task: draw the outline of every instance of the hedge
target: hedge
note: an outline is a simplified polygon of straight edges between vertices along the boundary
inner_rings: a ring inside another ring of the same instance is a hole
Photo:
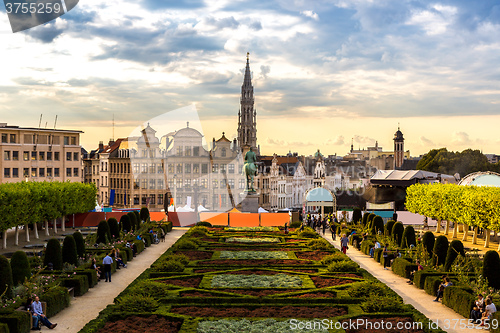
[[[73,272],[76,272],[76,275],[82,275],[87,277],[88,285],[89,288],[91,288],[98,284],[98,280],[97,271],[94,269],[77,269]]]
[[[374,260],[378,262],[383,264],[383,261],[382,263],[381,258],[383,258],[382,254],[384,249],[382,247],[380,248],[374,249]]]
[[[8,327],[8,332],[13,333],[24,333],[30,331],[31,327],[31,315],[26,311],[19,311],[11,309],[7,310],[8,309],[0,310],[0,323],[6,324]]]
[[[469,318],[476,299],[475,296],[463,288],[459,286],[450,286],[445,288],[443,296],[442,303],[455,311],[466,318]]]
[[[374,243],[368,240],[361,243],[361,250],[364,254],[369,255],[369,252],[372,247],[374,247]]]
[[[405,259],[401,258],[396,258],[393,263],[392,268],[393,272],[396,274],[405,278],[410,278],[410,274],[412,271],[416,271],[418,267],[417,265],[413,264]]]
[[[153,235],[151,233],[147,232],[148,233],[143,233],[141,236],[146,242],[145,246],[147,247],[151,246],[151,245],[153,242]]]
[[[64,287],[69,288],[73,287],[74,289],[74,296],[81,296],[87,292],[89,288],[89,284],[88,279],[86,275],[73,274],[71,277],[65,278],[60,278],[59,281],[61,281],[61,285],[66,286]]]
[[[8,325],[4,323],[0,323],[0,333],[10,333],[10,331]]]
[[[47,291],[41,296],[41,300],[47,302],[47,311],[46,315],[50,318],[62,310],[70,305],[70,296],[66,287],[57,286]]]
[[[439,286],[442,282],[442,274],[438,276],[429,276],[425,279],[424,288],[425,292],[430,295],[435,296],[436,296],[437,291]]]
[[[137,254],[141,253],[145,248],[144,242],[141,240],[137,240],[137,239],[133,241],[133,245],[134,243],[137,247]]]

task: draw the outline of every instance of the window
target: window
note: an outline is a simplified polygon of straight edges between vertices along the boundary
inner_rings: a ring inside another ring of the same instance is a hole
[[[185,188],[190,188],[191,186],[191,179],[185,179],[185,183],[184,184]]]
[[[199,156],[200,147],[193,147],[193,156]]]
[[[176,173],[178,174],[182,174],[182,165],[181,163],[177,163],[176,166]]]
[[[227,149],[223,148],[222,147],[221,154],[222,157],[226,157],[226,150]]]
[[[31,168],[31,177],[37,177],[37,168]]]
[[[19,172],[18,170],[20,169],[16,168],[12,168],[12,177],[17,178],[19,177]]]
[[[23,159],[24,161],[28,161],[29,159],[29,153],[28,151],[24,151],[23,154]]]
[[[23,171],[23,177],[25,178],[29,177],[29,168],[24,168]]]
[[[243,179],[239,179],[239,189],[244,189],[245,187],[245,180]]]
[[[7,161],[11,159],[10,151],[4,151],[4,160],[8,160]]]
[[[200,170],[199,169],[199,164],[193,164],[193,173],[198,174]]]
[[[17,161],[19,160],[19,151],[12,151],[12,160]]]
[[[243,165],[241,164],[239,164],[238,167],[238,173],[241,174],[242,174],[243,169]]]
[[[2,133],[2,143],[8,143],[8,134],[4,133]]]
[[[156,187],[156,180],[154,179],[150,179],[149,182],[149,188],[151,189],[155,189]]]
[[[178,147],[177,148],[177,156],[182,156],[182,152],[183,150],[181,146],[180,146]]]
[[[71,168],[66,168],[66,175],[67,177],[71,177]]]
[[[51,161],[52,159],[52,152],[48,152],[47,151],[46,156],[47,161]]]
[[[45,159],[45,152],[39,152],[39,160],[44,161]]]
[[[155,202],[155,198],[156,198],[155,194],[150,194],[149,200],[149,204],[151,205],[155,205],[156,204]]]
[[[208,165],[209,164],[205,163],[203,164],[202,165],[202,174],[207,174],[208,172]]]
[[[228,173],[233,174],[234,174],[235,168],[234,169],[234,164],[228,164]]]
[[[143,205],[147,205],[147,196],[145,195],[144,194],[141,198],[141,204]]]
[[[139,172],[139,165],[138,163],[134,163],[132,167],[133,171],[134,174],[138,174]]]
[[[218,173],[218,164],[213,164],[212,168],[212,172],[214,173]]]
[[[52,168],[47,168],[46,172],[47,170],[47,177],[52,177]]]
[[[67,161],[71,161],[71,152],[67,152],[66,155],[66,159]]]
[[[11,173],[10,172],[10,168],[4,168],[4,177],[6,178],[10,178]]]
[[[185,173],[191,173],[191,164],[189,163],[187,163],[183,166],[185,166]]]
[[[150,166],[149,164],[149,173],[153,174],[154,172],[155,174],[155,164],[151,164]]]
[[[31,154],[31,160],[37,160],[37,153],[36,151],[32,151]]]
[[[64,136],[64,145],[69,145],[69,136]]]
[[[136,194],[134,196],[134,205],[138,205],[139,203],[139,196],[140,195]]]
[[[59,168],[54,168],[54,177],[60,177],[60,173]]]
[[[191,156],[191,147],[187,146],[186,148],[185,146],[185,156]]]
[[[226,188],[226,180],[224,179],[223,178],[220,182],[220,186],[221,190],[222,188]]]
[[[214,189],[218,187],[218,180],[213,180],[212,183],[212,188]]]
[[[147,182],[147,179],[142,179],[141,182],[141,188],[143,189],[147,189],[147,184],[148,186]]]
[[[141,163],[141,173],[146,173],[148,172],[147,167],[147,163]]]
[[[73,159],[74,161],[78,161],[79,160],[79,156],[78,152],[74,152],[73,155]]]
[[[220,168],[221,173],[225,173],[226,171],[226,164],[222,164],[221,163]]]
[[[71,140],[71,145],[76,145],[76,137],[72,137],[70,138]]]
[[[229,179],[228,182],[231,189],[234,189],[234,179]]]
[[[227,204],[227,196],[226,194],[222,194],[221,197],[221,205],[224,206]]]
[[[158,205],[163,205],[163,196],[162,194],[158,194],[157,197],[158,200],[157,201]]]
[[[170,163],[168,165],[168,173],[170,174],[174,173],[174,164]]]
[[[54,152],[54,159],[55,161],[59,161],[60,159],[60,153],[58,152]]]
[[[73,175],[74,177],[78,177],[79,173],[79,168],[73,168]]]
[[[207,179],[201,179],[201,187],[206,189],[207,187],[207,183],[208,183]]]
[[[39,168],[39,177],[45,177],[45,168]]]
[[[10,143],[16,143],[16,135],[14,134],[10,134]]]
[[[157,165],[157,173],[162,174],[164,172],[163,167],[163,166],[161,163]]]

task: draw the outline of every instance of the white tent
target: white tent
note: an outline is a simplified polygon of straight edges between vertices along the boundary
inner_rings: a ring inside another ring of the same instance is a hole
[[[198,212],[208,211],[208,209],[207,209],[201,205],[199,205],[198,208]]]
[[[194,212],[194,209],[191,208],[187,205],[183,206],[185,207],[180,207],[175,210],[178,212]]]
[[[168,212],[174,212],[174,206],[172,205],[168,207]]]
[[[258,208],[258,213],[267,213],[269,212],[261,207]]]

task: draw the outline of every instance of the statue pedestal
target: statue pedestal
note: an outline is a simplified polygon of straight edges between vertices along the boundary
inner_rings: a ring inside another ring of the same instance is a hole
[[[249,193],[245,195],[244,193],[240,195],[245,197],[240,202],[242,212],[253,213],[258,213],[259,203],[259,194],[255,193]]]

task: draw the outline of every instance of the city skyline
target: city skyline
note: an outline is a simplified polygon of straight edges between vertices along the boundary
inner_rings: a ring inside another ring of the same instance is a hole
[[[257,141],[263,154],[297,152],[302,155],[312,155],[318,148],[325,154],[345,155],[349,151],[352,137],[355,149],[373,146],[376,140],[385,151],[393,150],[393,136],[399,124],[405,137],[405,149],[417,156],[435,148],[446,147],[450,150],[479,149],[486,153],[497,153],[496,126],[499,122],[498,53],[500,46],[500,12],[491,0],[479,4],[457,1],[426,2],[392,1],[377,4],[370,1],[288,2],[180,1],[173,4],[145,0],[138,2],[86,2],[51,23],[21,33],[11,34],[6,13],[0,13],[0,39],[4,46],[0,98],[2,122],[25,127],[38,127],[40,113],[44,115],[42,127],[52,128],[56,114],[58,118],[57,128],[83,130],[82,144],[88,151],[113,136],[112,119],[115,123],[114,138],[127,137],[135,127],[172,110],[193,105],[197,108],[206,142],[220,138],[224,131],[229,139],[236,137],[239,103],[246,53],[250,51],[250,62],[257,114]],[[179,121],[178,130],[186,125]]]

